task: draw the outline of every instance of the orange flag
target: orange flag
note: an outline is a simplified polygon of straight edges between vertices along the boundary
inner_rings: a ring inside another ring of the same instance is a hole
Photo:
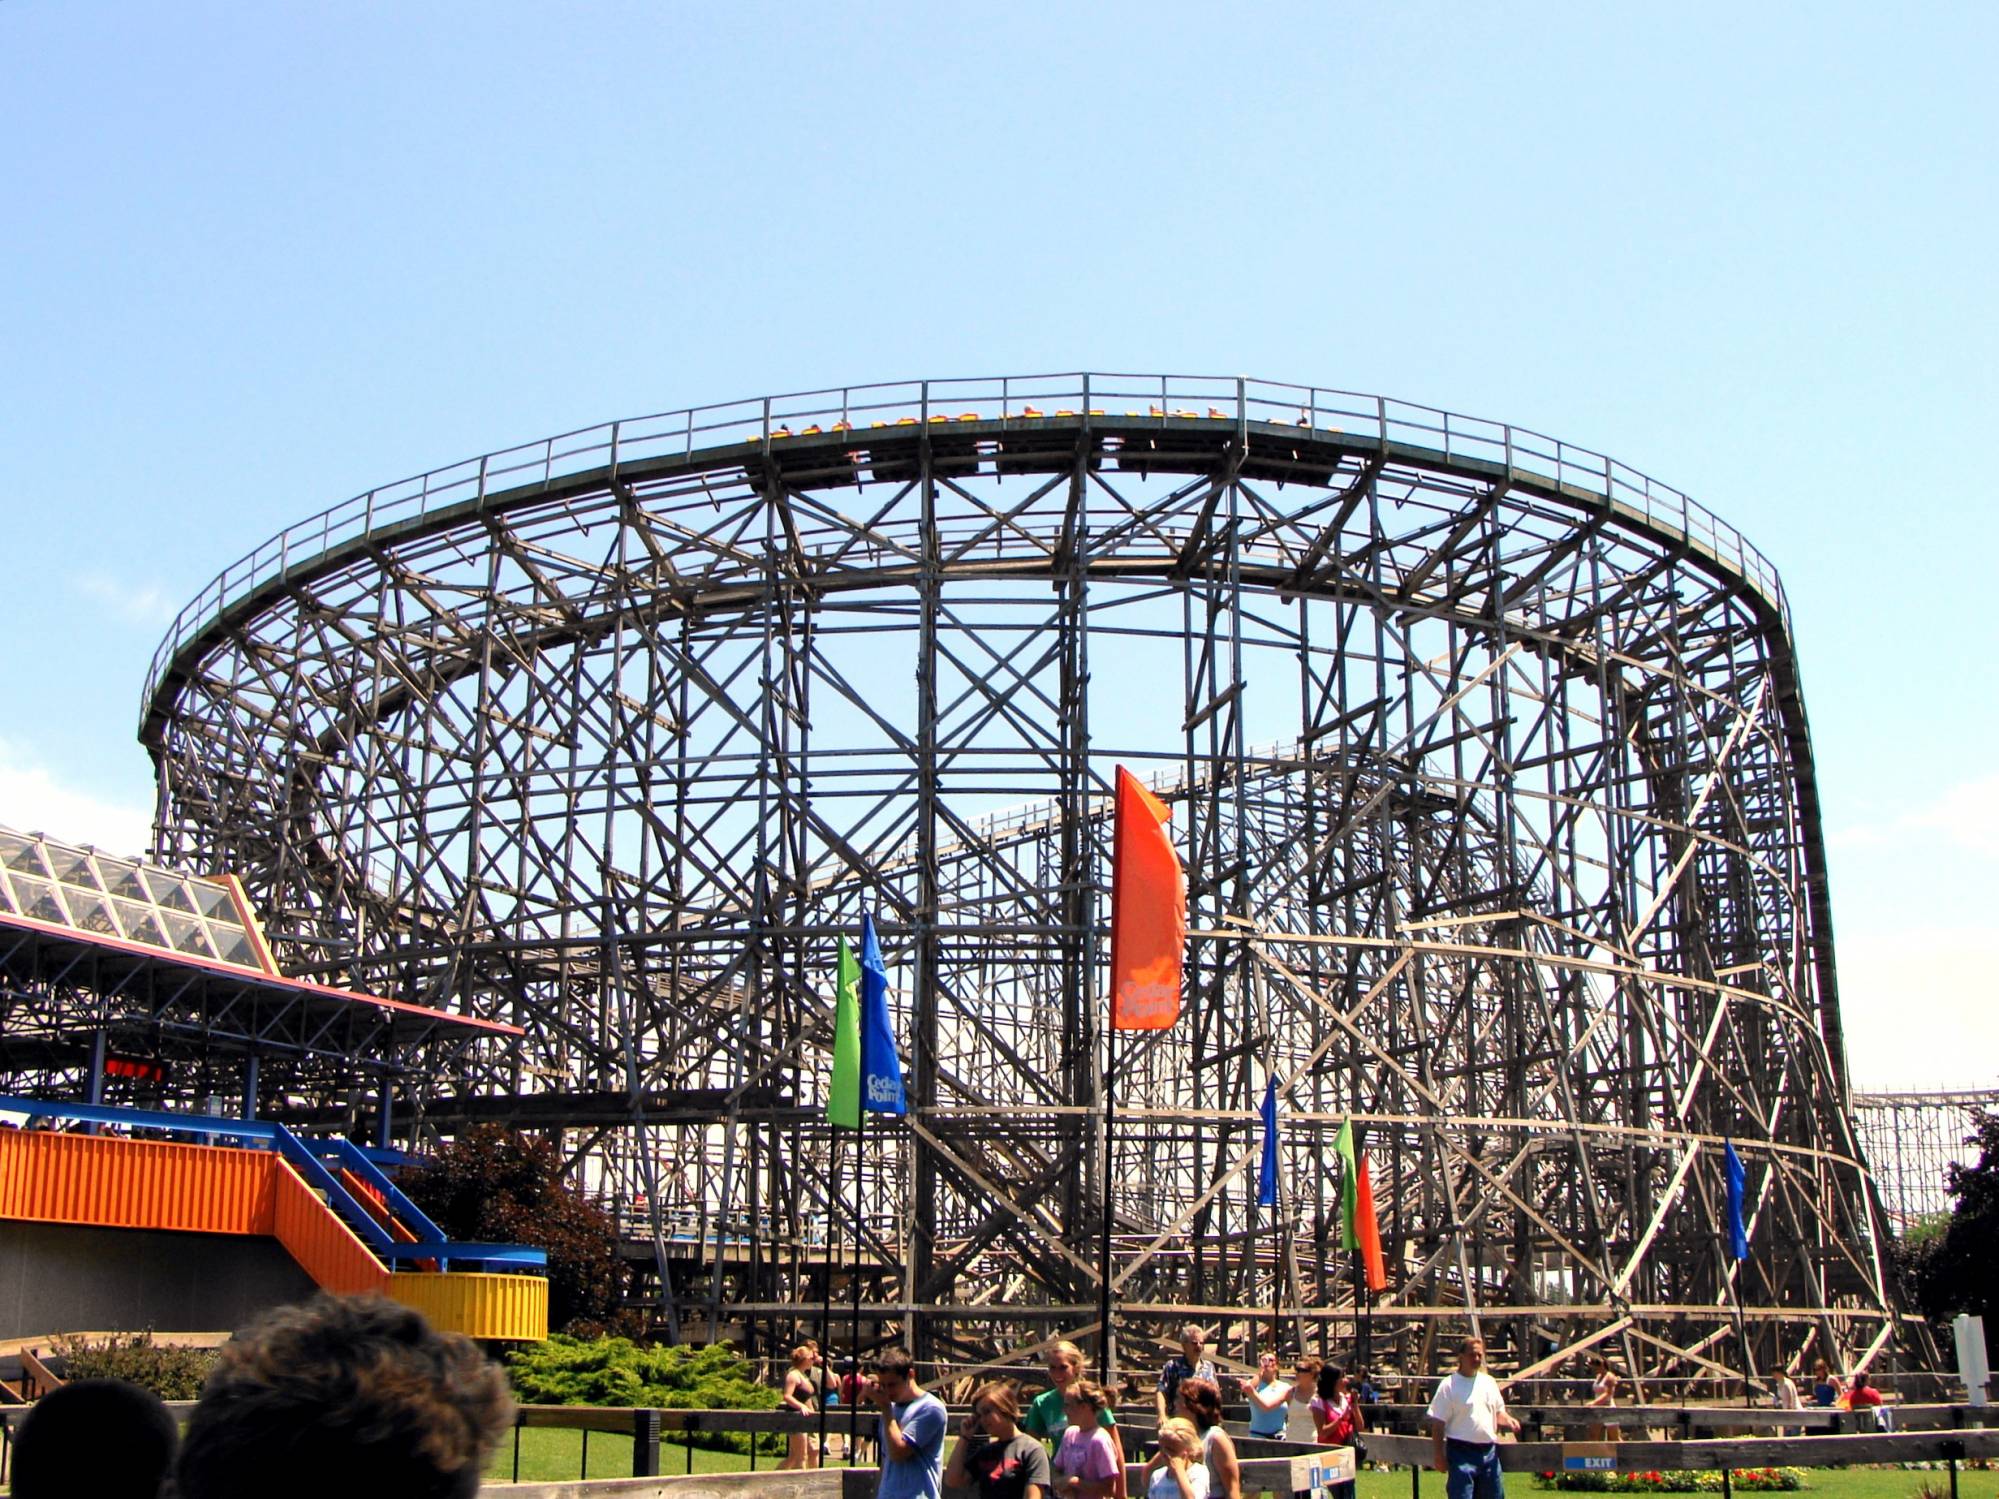
[[[1356,1175],[1355,1229],[1367,1284],[1370,1292],[1378,1292],[1386,1288],[1385,1264],[1367,1160],[1361,1156]]]
[[[1117,768],[1112,880],[1111,959],[1111,1026],[1115,1029],[1166,1029],[1174,1024],[1179,1016],[1187,903],[1185,874],[1166,830],[1171,811],[1122,766]]]

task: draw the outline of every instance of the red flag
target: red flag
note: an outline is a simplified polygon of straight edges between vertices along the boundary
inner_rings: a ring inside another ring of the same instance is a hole
[[[1111,960],[1111,1024],[1114,1029],[1166,1029],[1174,1024],[1179,1016],[1187,902],[1185,874],[1166,830],[1171,811],[1122,766],[1117,768],[1112,879]]]
[[[1364,1155],[1358,1160],[1355,1212],[1355,1229],[1364,1268],[1366,1283],[1370,1292],[1379,1292],[1386,1287],[1385,1265],[1368,1165]]]

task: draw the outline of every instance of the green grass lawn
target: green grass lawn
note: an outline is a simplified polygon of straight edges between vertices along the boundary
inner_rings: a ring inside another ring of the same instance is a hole
[[[583,1472],[584,1432],[558,1429],[527,1429],[520,1431],[519,1481],[543,1482],[632,1476],[632,1437],[596,1431],[588,1434],[588,1473]],[[693,1447],[691,1472],[702,1473],[746,1471],[750,1466],[747,1455]],[[486,1472],[487,1483],[510,1483],[514,1474],[514,1443],[511,1433],[502,1442]],[[663,1438],[659,1454],[662,1476],[688,1473],[689,1447]],[[775,1467],[782,1458],[760,1453],[756,1464],[760,1471]]]
[[[583,1474],[583,1433],[568,1430],[530,1429],[521,1432],[519,1477],[525,1483],[630,1476],[632,1438],[608,1433],[590,1433],[588,1448],[588,1474]],[[1948,1494],[1948,1474],[1942,1470],[1927,1471],[1863,1468],[1810,1470],[1806,1494],[1816,1499],[1913,1499],[1926,1480],[1940,1493]],[[1387,1473],[1364,1471],[1357,1480],[1357,1499],[1411,1499],[1411,1485],[1408,1470]],[[746,1471],[750,1464],[746,1455],[692,1448],[693,1473]],[[1959,1499],[1999,1499],[1999,1472],[1960,1469]],[[488,1484],[504,1484],[513,1478],[514,1449],[511,1435],[501,1445],[486,1473]],[[687,1473],[688,1448],[662,1439],[660,1465],[663,1476]],[[1527,1474],[1508,1475],[1509,1499],[1527,1499],[1544,1494],[1554,1499],[1556,1491],[1537,1489]],[[1421,1499],[1445,1499],[1443,1475],[1425,1472],[1420,1486]],[[774,1468],[779,1458],[761,1453],[756,1461],[759,1472]]]

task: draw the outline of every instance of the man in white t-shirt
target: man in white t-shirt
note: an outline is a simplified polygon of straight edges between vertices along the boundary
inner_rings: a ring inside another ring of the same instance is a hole
[[[1466,1337],[1460,1345],[1457,1371],[1440,1382],[1427,1413],[1433,1436],[1433,1468],[1447,1475],[1447,1499],[1505,1499],[1497,1444],[1501,1430],[1519,1432],[1519,1423],[1507,1412],[1503,1396],[1495,1380],[1483,1370],[1485,1347],[1481,1337]]]

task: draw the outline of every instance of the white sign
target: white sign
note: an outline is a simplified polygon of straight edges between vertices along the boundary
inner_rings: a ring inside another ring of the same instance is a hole
[[[1357,1466],[1354,1449],[1349,1446],[1291,1458],[1291,1488],[1296,1499],[1327,1499],[1332,1486],[1354,1481]]]
[[[1953,1320],[1953,1331],[1960,1376],[1967,1385],[1969,1404],[1982,1407],[1988,1404],[1986,1386],[1991,1374],[1981,1316],[1959,1315]]]

